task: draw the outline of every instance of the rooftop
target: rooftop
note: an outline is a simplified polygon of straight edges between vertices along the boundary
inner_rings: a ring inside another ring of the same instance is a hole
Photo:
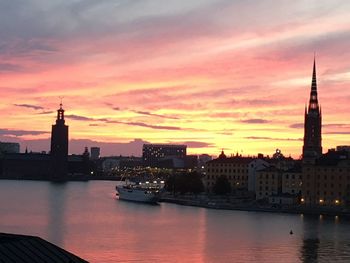
[[[30,263],[43,262],[65,262],[70,263],[79,262],[88,262],[71,253],[39,237],[35,236],[19,235],[3,233],[0,233],[0,262],[26,262]]]

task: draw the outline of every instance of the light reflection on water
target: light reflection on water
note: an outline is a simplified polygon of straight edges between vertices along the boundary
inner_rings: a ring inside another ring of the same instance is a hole
[[[157,206],[146,205],[119,201],[114,196],[115,182],[73,182],[58,184],[43,182],[0,180],[0,232],[7,232],[38,235],[92,262],[246,262],[350,262],[350,223],[345,218],[324,217],[312,217],[304,215],[297,215],[215,210],[181,206],[163,203]],[[293,229],[293,235],[288,234]]]

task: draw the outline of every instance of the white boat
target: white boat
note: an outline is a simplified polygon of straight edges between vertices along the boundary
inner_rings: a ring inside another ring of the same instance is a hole
[[[117,195],[119,195],[119,200],[133,201],[136,202],[152,203],[156,203],[159,202],[161,189],[159,187],[149,186],[145,186],[141,184],[129,184],[125,185],[116,185]]]

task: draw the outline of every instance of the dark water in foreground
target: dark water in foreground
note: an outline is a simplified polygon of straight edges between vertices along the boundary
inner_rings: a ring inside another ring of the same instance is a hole
[[[40,236],[92,262],[337,262],[350,262],[350,222],[346,219],[330,217],[310,217],[298,215],[213,210],[162,203],[158,206],[152,206],[120,201],[115,198],[114,192],[115,182],[71,182],[64,184],[56,184],[45,182],[0,180],[0,232],[20,233]],[[288,234],[292,228],[294,235]]]

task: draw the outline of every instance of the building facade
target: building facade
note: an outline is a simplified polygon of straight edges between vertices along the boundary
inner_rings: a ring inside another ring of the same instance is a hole
[[[271,166],[259,171],[257,171],[256,182],[256,199],[258,200],[263,199],[267,199],[271,196],[276,196],[282,193],[282,188],[281,190],[282,182],[282,175],[283,171],[273,166]]]
[[[170,168],[185,168],[185,163],[187,146],[185,145],[158,144],[143,144],[142,156],[143,162],[145,166],[153,167]]]
[[[100,147],[92,147],[90,148],[91,158],[93,160],[98,160],[100,157]]]
[[[339,206],[350,206],[350,156],[349,152],[331,150],[315,161],[315,164],[304,164],[302,168],[302,187],[301,200],[302,204],[312,206],[326,206],[330,207]]]
[[[250,157],[235,156],[233,157],[226,157],[223,150],[219,157],[206,163],[205,171],[205,175],[203,179],[203,183],[205,188],[207,192],[212,192],[217,179],[222,176],[225,176],[229,182],[233,191],[238,190],[248,191],[248,184],[249,164],[254,159]]]
[[[282,173],[282,186],[281,190],[283,194],[287,194],[294,195],[300,198],[302,186],[302,170],[300,165],[296,165],[296,166]]]
[[[258,170],[259,171],[263,170],[270,166],[270,163],[263,159],[262,155],[260,159],[258,156],[258,158],[251,161],[248,166],[248,191],[256,193],[256,186]]]

